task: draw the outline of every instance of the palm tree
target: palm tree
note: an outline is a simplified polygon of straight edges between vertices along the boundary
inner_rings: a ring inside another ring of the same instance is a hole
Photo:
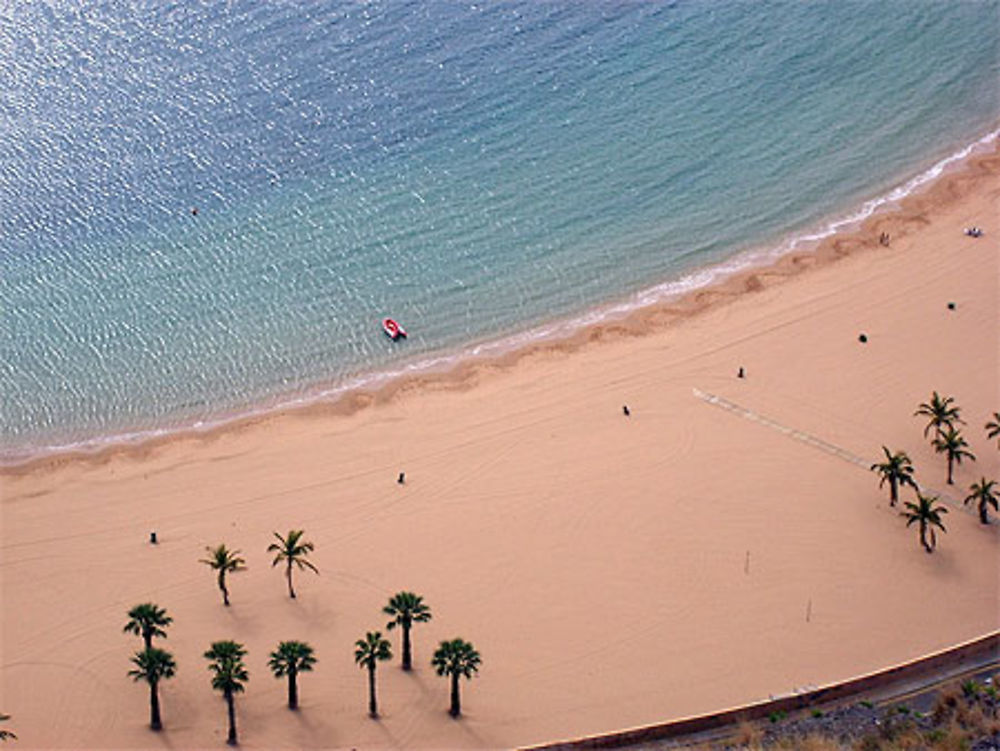
[[[16,734],[12,731],[4,729],[0,729],[0,741],[12,740],[16,740],[17,738]],[[10,716],[2,713],[0,713],[0,721],[5,721],[11,718]]]
[[[459,689],[459,678],[463,676],[470,679],[478,670],[481,663],[481,657],[471,643],[466,642],[460,638],[456,638],[450,641],[442,641],[433,656],[432,664],[436,669],[438,675],[451,677],[451,703],[449,713],[454,717],[458,717],[461,713]]]
[[[166,610],[153,603],[145,603],[134,606],[128,613],[129,619],[122,631],[142,636],[146,650],[151,650],[153,636],[166,638],[167,634],[164,629],[172,623],[172,618],[166,614]]]
[[[162,726],[158,693],[158,685],[161,680],[168,679],[174,676],[176,671],[176,664],[171,654],[164,650],[158,648],[148,647],[144,651],[138,652],[133,656],[131,661],[136,667],[127,673],[135,681],[145,680],[150,685],[150,703],[151,713],[150,726],[152,730],[157,731],[161,730]]]
[[[383,608],[383,612],[394,617],[387,624],[387,630],[392,630],[398,625],[402,628],[403,640],[402,669],[409,671],[412,667],[410,629],[413,623],[430,621],[432,617],[429,606],[423,603],[422,597],[411,592],[403,591],[393,596],[389,601],[388,605]]]
[[[392,655],[390,642],[382,637],[379,631],[367,632],[365,638],[356,640],[355,661],[360,667],[368,669],[369,683],[369,713],[372,718],[378,718],[376,693],[375,674],[377,662],[391,659]]]
[[[223,543],[214,548],[206,545],[206,550],[209,554],[209,558],[199,560],[218,572],[218,585],[223,595],[224,606],[230,606],[229,595],[226,585],[226,574],[245,570],[245,560],[239,556],[240,550],[228,550]]]
[[[941,515],[947,513],[948,509],[934,505],[939,500],[937,496],[926,496],[917,492],[918,503],[905,502],[905,507],[910,510],[902,513],[907,519],[907,527],[911,526],[914,522],[919,522],[920,540],[927,552],[931,553],[936,545],[936,537],[933,527],[939,527],[942,531],[947,532],[941,520]],[[928,531],[930,535],[930,543],[928,544],[927,535]]]
[[[213,689],[221,691],[227,703],[229,725],[227,743],[232,746],[238,743],[236,726],[234,696],[245,690],[244,684],[248,679],[248,673],[243,661],[246,651],[243,645],[230,640],[212,642],[211,648],[203,654],[210,661],[209,670],[213,673],[212,682]]]
[[[279,541],[268,546],[267,550],[276,554],[271,566],[277,566],[281,561],[286,561],[286,575],[290,597],[294,599],[296,595],[292,583],[292,570],[293,564],[300,569],[307,568],[318,574],[318,570],[307,558],[308,554],[314,550],[313,542],[300,542],[304,530],[290,530],[286,538],[275,531],[274,535]]]
[[[886,462],[871,464],[871,470],[880,473],[880,489],[887,480],[890,485],[890,505],[894,506],[898,499],[898,487],[909,485],[917,491],[918,487],[912,476],[913,468],[908,455],[902,451],[892,454],[887,447],[882,446],[886,458]]]
[[[913,415],[918,416],[925,416],[930,418],[923,432],[925,438],[932,427],[937,435],[943,433],[945,427],[953,427],[957,424],[964,424],[960,417],[960,408],[955,405],[952,397],[941,397],[935,390],[929,402],[920,404],[918,409]]]
[[[946,453],[948,460],[948,469],[947,484],[953,484],[952,472],[954,463],[961,464],[963,457],[975,462],[975,456],[967,450],[968,444],[958,431],[954,428],[949,426],[946,432],[939,433],[932,442],[935,449],[938,453]]]
[[[988,506],[992,506],[996,511],[1000,502],[1000,494],[993,488],[996,484],[994,480],[987,481],[984,476],[979,483],[973,483],[970,487],[971,494],[964,499],[964,503],[977,502],[980,519],[982,524],[988,524]]]
[[[998,436],[998,447],[1000,447],[1000,412],[994,412],[991,419],[984,426],[987,431],[987,437],[991,439]]]
[[[295,711],[298,707],[297,677],[299,673],[312,671],[314,665],[317,661],[312,647],[306,643],[297,641],[282,641],[270,656],[269,665],[276,678],[288,677],[288,708]]]

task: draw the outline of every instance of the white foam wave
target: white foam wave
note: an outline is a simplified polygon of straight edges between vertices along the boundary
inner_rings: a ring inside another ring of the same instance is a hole
[[[415,359],[396,367],[360,375],[334,385],[292,397],[281,398],[265,406],[208,420],[199,420],[186,425],[131,431],[74,442],[23,448],[0,448],[0,466],[15,466],[40,458],[68,453],[96,453],[109,447],[136,445],[175,435],[208,433],[240,421],[296,409],[323,402],[333,402],[351,393],[375,391],[391,383],[417,376],[448,372],[463,362],[495,358],[544,341],[564,339],[586,328],[624,318],[639,310],[680,298],[696,290],[707,288],[748,269],[771,264],[778,258],[791,252],[813,247],[826,238],[857,226],[879,211],[891,207],[931,183],[951,167],[986,149],[1000,137],[1000,129],[995,129],[937,162],[927,169],[884,194],[863,203],[857,210],[829,221],[820,228],[800,233],[775,246],[741,253],[725,261],[689,272],[679,278],[663,282],[638,291],[628,298],[598,306],[578,315],[542,324],[510,335],[469,344],[454,351]]]

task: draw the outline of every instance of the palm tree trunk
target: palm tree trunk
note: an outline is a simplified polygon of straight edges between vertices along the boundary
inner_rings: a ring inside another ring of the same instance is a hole
[[[157,731],[161,730],[162,726],[160,712],[160,708],[158,696],[158,682],[150,682],[150,689],[151,693],[150,695],[151,717],[150,726],[152,730]]]
[[[369,671],[369,713],[372,718],[377,718],[378,716],[375,679],[375,665],[373,661],[368,667]]]
[[[410,625],[405,623],[402,625],[403,633],[403,644],[402,669],[408,671],[412,669],[411,643],[410,638]]]
[[[948,461],[948,473],[947,484],[954,484],[952,476],[953,464],[953,457],[949,454]]]
[[[232,692],[227,690],[225,696],[227,703],[229,725],[227,743],[229,745],[237,745],[238,741],[237,736],[234,699]]]
[[[288,687],[288,705],[289,709],[294,710],[298,708],[297,683],[297,670],[289,670],[288,676],[289,680]]]
[[[222,592],[224,601],[224,605],[228,607],[230,604],[228,594],[228,590],[225,583],[225,572],[220,572],[218,581],[219,587]]]
[[[286,574],[288,585],[290,597],[294,599],[297,598],[292,584],[292,563],[289,559],[286,569]]]
[[[925,549],[928,553],[932,552],[926,538],[927,526],[926,522],[923,520],[921,520],[920,525],[920,537],[921,543]]]
[[[459,673],[456,672],[451,675],[452,680],[451,685],[451,702],[450,713],[452,717],[458,717],[461,713],[459,689]]]
[[[898,498],[898,494],[897,481],[894,475],[893,477],[890,478],[890,492],[891,500],[890,505],[895,506],[897,502]]]
[[[987,503],[985,500],[980,502],[979,506],[979,510],[980,518],[982,524],[989,524],[988,516]]]

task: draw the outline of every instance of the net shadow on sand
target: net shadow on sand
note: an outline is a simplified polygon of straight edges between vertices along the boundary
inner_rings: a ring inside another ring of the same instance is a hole
[[[873,462],[862,458],[845,449],[807,432],[786,426],[772,419],[741,406],[723,397],[705,392],[697,388],[692,388],[694,396],[709,404],[719,407],[739,416],[770,428],[782,434],[830,454],[865,470],[869,471]],[[977,514],[974,505],[970,506],[944,492],[929,486],[922,486],[921,491],[937,496],[950,506],[966,513]],[[1000,531],[1000,527],[992,525],[995,531]]]

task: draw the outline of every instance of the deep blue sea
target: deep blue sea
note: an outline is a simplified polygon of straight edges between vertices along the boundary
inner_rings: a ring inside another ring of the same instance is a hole
[[[15,2],[0,6],[0,416],[3,460],[217,422],[239,414],[319,397],[564,329],[711,281],[735,266],[822,233],[881,204],[889,194],[996,128],[1000,115],[1000,3],[995,1],[771,2],[437,2],[129,2]],[[393,344],[379,330],[384,315],[397,317],[410,332],[409,341]]]

